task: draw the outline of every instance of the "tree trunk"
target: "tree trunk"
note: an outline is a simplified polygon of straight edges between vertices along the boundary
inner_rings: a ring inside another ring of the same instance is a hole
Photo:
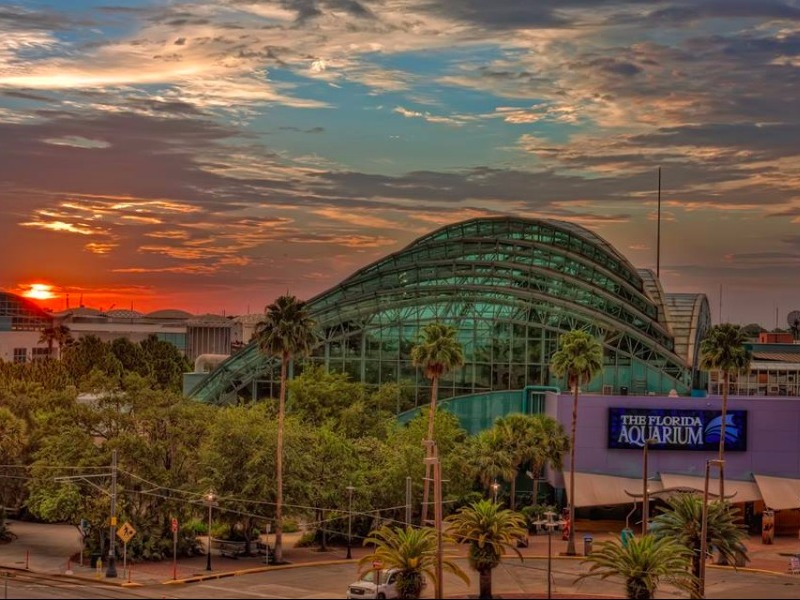
[[[626,582],[626,595],[629,600],[649,600],[652,598],[650,591],[644,583],[644,582],[639,579],[628,579]]]
[[[569,503],[569,531],[567,551],[566,554],[572,556],[576,556],[575,543],[575,498],[574,494],[575,474],[576,435],[577,425],[579,388],[581,381],[580,374],[576,378],[574,391],[572,420],[571,431],[570,468],[569,495],[568,499]]]
[[[699,544],[694,547],[694,550],[691,560],[691,571],[694,577],[693,591],[690,596],[693,599],[698,599],[702,598],[699,591],[700,579],[700,546]]]
[[[515,509],[516,487],[516,475],[511,479],[510,486],[510,508],[513,512]]]
[[[284,431],[285,406],[287,378],[287,372],[289,357],[285,352],[282,356],[278,420],[276,470],[276,483],[277,487],[275,515],[275,543],[274,556],[276,565],[282,563],[282,535],[283,531],[282,518],[283,492],[283,465]]]
[[[431,399],[429,411],[428,434],[427,440],[431,441],[434,440],[434,433],[435,415],[438,396],[438,375],[431,378],[432,387],[431,390]],[[428,511],[430,491],[430,486],[432,478],[432,464],[426,463],[425,475],[425,479],[423,483],[423,500],[420,526],[426,526]],[[426,457],[430,457],[430,447],[426,447]]]
[[[479,571],[479,598],[491,600],[493,598],[492,593],[492,569],[484,569]]]
[[[532,505],[538,505],[538,501],[539,481],[541,471],[538,467],[534,467],[532,471],[534,476],[533,478],[532,491]]]

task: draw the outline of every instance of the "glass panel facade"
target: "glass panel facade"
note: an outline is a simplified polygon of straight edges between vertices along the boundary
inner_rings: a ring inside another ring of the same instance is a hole
[[[554,377],[548,367],[561,333],[583,327],[604,343],[606,371],[584,388],[589,391],[626,388],[643,393],[690,392],[696,372],[691,362],[676,352],[675,340],[661,298],[654,300],[639,272],[605,241],[579,226],[555,221],[498,218],[473,220],[452,225],[417,240],[407,248],[358,271],[335,288],[308,301],[310,310],[321,329],[323,341],[311,359],[366,383],[406,380],[416,385],[418,402],[426,400],[428,382],[412,364],[409,356],[425,324],[438,321],[454,325],[464,349],[465,365],[441,380],[440,397],[519,389],[533,385],[566,386],[566,382]],[[245,376],[262,370],[267,362],[252,345],[223,365]],[[194,397],[212,402],[224,392],[225,379],[212,373]],[[707,302],[699,302],[689,317],[696,339],[705,334]]]

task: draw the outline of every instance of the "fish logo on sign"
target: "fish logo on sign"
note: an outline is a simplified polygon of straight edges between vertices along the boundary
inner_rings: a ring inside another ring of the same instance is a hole
[[[721,434],[722,417],[720,416],[708,422],[705,428],[705,442],[719,442]],[[735,423],[733,415],[727,414],[725,421],[726,426],[725,437],[725,444],[731,444],[736,443],[739,438],[739,429]]]

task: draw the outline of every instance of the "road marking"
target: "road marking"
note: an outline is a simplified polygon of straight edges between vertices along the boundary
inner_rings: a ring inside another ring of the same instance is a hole
[[[238,595],[242,595],[251,596],[257,598],[263,598],[267,599],[274,598],[283,598],[283,596],[272,595],[268,594],[262,594],[240,590],[233,590],[229,587],[222,586],[218,586],[203,584],[202,587],[210,589],[224,591],[230,593],[232,592]]]

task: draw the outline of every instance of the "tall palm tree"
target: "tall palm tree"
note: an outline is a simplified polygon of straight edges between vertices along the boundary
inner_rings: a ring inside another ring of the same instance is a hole
[[[553,356],[551,360],[551,367],[554,373],[560,377],[567,376],[569,385],[574,389],[570,450],[569,507],[570,526],[567,551],[567,555],[575,555],[575,531],[574,496],[576,437],[579,391],[582,383],[588,383],[603,367],[603,349],[601,344],[585,330],[573,330],[561,336],[559,349]]]
[[[463,349],[457,338],[457,331],[455,327],[434,322],[424,326],[422,338],[419,343],[412,348],[411,357],[413,364],[423,368],[426,376],[431,382],[431,399],[428,420],[428,441],[434,441],[434,425],[438,394],[438,384],[441,377],[464,364]],[[422,513],[422,525],[426,523],[431,473],[431,465],[427,464],[424,487]]]
[[[743,345],[748,339],[740,326],[728,323],[724,323],[711,328],[701,343],[700,351],[701,355],[700,367],[705,370],[715,370],[723,373],[723,394],[718,457],[720,461],[724,461],[726,432],[727,406],[731,374],[748,371],[752,356],[750,351]],[[719,497],[724,499],[724,462],[719,464]]]
[[[415,528],[409,526],[405,528],[392,528],[387,526],[371,532],[364,542],[364,546],[374,544],[374,551],[358,560],[363,572],[370,568],[363,569],[364,565],[370,565],[374,562],[381,562],[384,568],[398,568],[397,586],[400,598],[415,599],[420,597],[425,575],[436,584],[436,530],[427,527]],[[442,568],[462,579],[468,585],[469,578],[460,567],[450,560],[443,560]]]
[[[492,572],[508,549],[512,550],[523,560],[515,545],[518,539],[527,535],[524,516],[507,509],[500,509],[499,504],[487,500],[483,500],[463,508],[446,519],[450,525],[449,531],[458,542],[469,542],[470,548],[468,557],[470,566],[479,573],[480,598],[492,599]]]
[[[666,499],[667,507],[660,507],[661,513],[653,519],[651,526],[652,534],[658,538],[664,537],[673,539],[691,551],[691,572],[699,582],[701,560],[706,560],[700,554],[702,539],[702,518],[703,502],[702,497],[692,493],[680,493]],[[747,535],[743,527],[736,524],[738,510],[730,507],[727,502],[716,501],[709,504],[707,518],[707,548],[714,547],[725,560],[734,564],[748,560],[747,549],[743,542]],[[698,589],[694,590],[693,597],[699,597]]]
[[[293,295],[283,295],[265,308],[265,319],[256,326],[255,337],[261,351],[268,356],[281,358],[281,366],[276,459],[276,483],[277,487],[275,521],[276,529],[275,550],[275,562],[282,562],[282,531],[284,428],[288,364],[294,358],[308,355],[316,342],[315,323],[308,314],[305,302],[299,300]]]
[[[617,540],[603,542],[582,562],[591,564],[589,572],[580,576],[578,580],[591,577],[607,578],[617,576],[625,579],[626,597],[631,600],[650,600],[654,595],[661,580],[665,580],[680,589],[692,593],[696,588],[696,579],[687,571],[692,554],[686,547],[667,537],[658,538],[649,534],[639,538],[633,538],[624,546]]]

